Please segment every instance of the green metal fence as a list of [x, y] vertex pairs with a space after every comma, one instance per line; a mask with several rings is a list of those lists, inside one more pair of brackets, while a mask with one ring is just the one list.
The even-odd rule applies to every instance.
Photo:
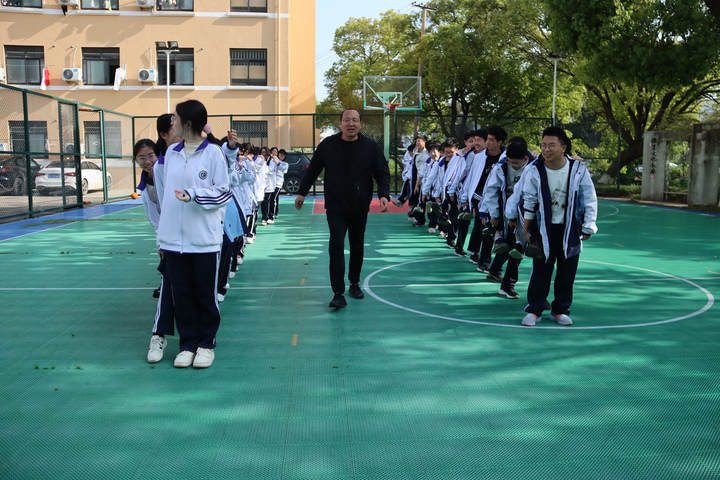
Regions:
[[[133, 143], [141, 138], [157, 139], [155, 116], [135, 116], [0, 83], [0, 216], [0, 221], [127, 198], [135, 189], [138, 173], [132, 160]], [[402, 157], [415, 132], [442, 141], [451, 135], [461, 140], [466, 131], [493, 124], [504, 126], [510, 136], [524, 136], [532, 151], [539, 152], [542, 130], [552, 122], [544, 117], [524, 117], [440, 116], [423, 113], [399, 112], [391, 115], [389, 132], [384, 129], [384, 113], [363, 113], [363, 132], [383, 146], [388, 135], [392, 193], [397, 194], [401, 188]], [[210, 115], [209, 122], [218, 138], [231, 128], [237, 130], [241, 141], [249, 141], [257, 146], [273, 146], [303, 153], [310, 158], [323, 137], [338, 131], [340, 116], [340, 112], [328, 114], [232, 114]], [[618, 135], [600, 121], [562, 125], [571, 133], [574, 149], [585, 158], [601, 191], [610, 194], [629, 189], [639, 189], [639, 179], [633, 165], [611, 179], [604, 173], [625, 146]], [[312, 193], [323, 193], [322, 175], [315, 184]]]
[[32, 217], [43, 213], [126, 198], [134, 191], [135, 171], [132, 160], [132, 140], [134, 136], [132, 116], [99, 107], [7, 85], [0, 83], [0, 196], [0, 221], [22, 217]]

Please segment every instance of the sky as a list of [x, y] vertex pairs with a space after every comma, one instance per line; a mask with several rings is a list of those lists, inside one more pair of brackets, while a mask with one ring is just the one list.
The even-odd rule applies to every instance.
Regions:
[[412, 0], [362, 0], [350, 2], [339, 2], [335, 0], [316, 0], [316, 96], [318, 103], [326, 98], [327, 94], [324, 84], [324, 74], [332, 65], [337, 58], [332, 49], [335, 30], [344, 24], [350, 17], [357, 17], [379, 18], [380, 14], [388, 10], [394, 10], [401, 13], [410, 13], [417, 10], [412, 4]]

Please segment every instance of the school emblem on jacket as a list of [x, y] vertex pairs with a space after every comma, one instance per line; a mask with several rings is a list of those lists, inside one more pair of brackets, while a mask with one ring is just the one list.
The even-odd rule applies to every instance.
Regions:
[[198, 173], [200, 179], [203, 180], [204, 180], [208, 177], [208, 173], [207, 170], [203, 169], [204, 170], [200, 170], [199, 175]]

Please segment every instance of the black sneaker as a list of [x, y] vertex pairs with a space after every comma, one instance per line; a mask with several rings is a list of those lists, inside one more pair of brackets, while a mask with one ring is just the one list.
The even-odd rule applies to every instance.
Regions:
[[503, 279], [503, 277], [499, 275], [493, 274], [492, 272], [488, 272], [488, 274], [486, 277], [486, 279], [492, 282], [497, 283], [502, 283]]
[[360, 299], [364, 298], [364, 294], [361, 289], [357, 283], [352, 283], [349, 288], [348, 293], [351, 297], [356, 299]]
[[519, 298], [519, 294], [517, 293], [513, 287], [502, 287], [498, 290], [498, 294], [505, 297], [505, 298], [512, 299], [517, 299]]
[[501, 238], [497, 238], [494, 243], [492, 251], [494, 254], [499, 255], [509, 252], [512, 247], [505, 239]]
[[152, 296], [154, 298], [159, 298], [160, 294], [160, 288], [157, 288], [153, 291]]
[[478, 272], [483, 273], [489, 273], [489, 265], [484, 265], [478, 264], [478, 266], [476, 269]]
[[468, 260], [469, 262], [477, 265], [478, 264], [480, 260], [479, 258], [479, 254], [475, 253], [472, 253], [469, 258]]
[[513, 246], [509, 253], [510, 257], [516, 260], [522, 260], [524, 256], [523, 251], [524, 253], [524, 248], [522, 244], [518, 242], [516, 242]]
[[333, 298], [329, 303], [329, 307], [332, 308], [339, 309], [344, 307], [348, 305], [345, 298], [343, 294], [335, 294]]
[[461, 249], [457, 249], [456, 247], [455, 251], [455, 255], [460, 257], [464, 257], [467, 256], [467, 252]]
[[525, 250], [525, 255], [536, 260], [545, 261], [545, 256], [542, 247], [534, 243], [527, 243]]
[[446, 247], [451, 249], [455, 249], [456, 247], [456, 245], [454, 241], [446, 241]]

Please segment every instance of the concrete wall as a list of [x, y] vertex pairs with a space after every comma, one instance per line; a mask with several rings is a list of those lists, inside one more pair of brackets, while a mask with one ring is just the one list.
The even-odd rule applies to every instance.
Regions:
[[690, 176], [688, 184], [688, 205], [718, 205], [720, 190], [720, 123], [694, 124], [691, 151]]

